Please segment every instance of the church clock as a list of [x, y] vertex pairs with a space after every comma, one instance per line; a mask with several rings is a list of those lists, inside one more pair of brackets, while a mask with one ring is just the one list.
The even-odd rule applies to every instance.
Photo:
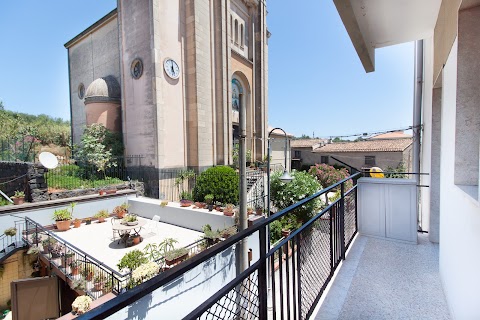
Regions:
[[178, 79], [180, 74], [180, 70], [178, 65], [173, 59], [167, 58], [164, 62], [164, 68], [165, 72], [170, 78], [174, 79]]

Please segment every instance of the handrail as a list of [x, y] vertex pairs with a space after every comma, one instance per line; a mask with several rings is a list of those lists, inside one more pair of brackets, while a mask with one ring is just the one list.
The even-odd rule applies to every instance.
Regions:
[[122, 278], [128, 275], [129, 274], [122, 274], [90, 255], [69, 242], [61, 238], [44, 228], [44, 227], [33, 220], [25, 216], [25, 220], [36, 226], [36, 228], [40, 229], [40, 231], [44, 232], [58, 241], [63, 243], [67, 246], [70, 247], [82, 255], [89, 258], [89, 259], [105, 269], [106, 269], [111, 272], [118, 276], [122, 277]]
[[[183, 262], [182, 264], [172, 268], [124, 293], [79, 317], [79, 319], [104, 319], [128, 305], [133, 303], [150, 293], [174, 280], [186, 272], [192, 269], [228, 248], [258, 231], [263, 233], [266, 229], [266, 226], [275, 221], [306, 203], [340, 186], [343, 192], [343, 184], [350, 180], [358, 178], [361, 174], [356, 173], [294, 204], [255, 224], [251, 227], [241, 231], [218, 244], [209, 248], [195, 256]], [[307, 226], [317, 219], [317, 215], [306, 223]], [[297, 230], [291, 234], [292, 237], [296, 235], [301, 231]], [[336, 201], [326, 208], [332, 208], [338, 201]], [[285, 244], [287, 240], [283, 239], [280, 243]], [[258, 265], [254, 263], [248, 270], [252, 267]], [[291, 239], [290, 236], [285, 239]], [[246, 274], [246, 271], [241, 274]]]

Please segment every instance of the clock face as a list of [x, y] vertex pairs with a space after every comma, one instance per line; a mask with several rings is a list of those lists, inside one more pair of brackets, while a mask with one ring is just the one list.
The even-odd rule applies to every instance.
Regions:
[[169, 77], [173, 79], [177, 79], [178, 78], [180, 74], [180, 70], [178, 64], [172, 59], [166, 59], [164, 62], [164, 68], [165, 72]]

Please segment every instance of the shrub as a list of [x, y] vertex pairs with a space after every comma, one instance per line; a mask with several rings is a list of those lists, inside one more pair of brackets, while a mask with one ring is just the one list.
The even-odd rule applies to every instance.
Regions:
[[[312, 176], [305, 172], [293, 170], [291, 174], [294, 179], [288, 183], [284, 183], [279, 179], [283, 172], [279, 171], [272, 174], [271, 181], [271, 200], [274, 206], [279, 209], [283, 209], [298, 202], [303, 199], [308, 197], [321, 190], [322, 188], [319, 182]], [[321, 203], [318, 198], [309, 202], [294, 210], [291, 214], [295, 215], [297, 221], [301, 221], [305, 222], [314, 216], [316, 210], [320, 207]]]
[[208, 169], [201, 173], [197, 178], [196, 186], [193, 191], [193, 196], [195, 201], [203, 201], [207, 194], [213, 194], [216, 202], [217, 201], [224, 203], [229, 203], [238, 204], [239, 194], [239, 178], [235, 170], [227, 166], [216, 166]]
[[137, 249], [135, 249], [125, 254], [117, 265], [120, 271], [121, 270], [126, 268], [132, 271], [139, 267], [140, 265], [148, 262], [148, 259], [143, 252]]
[[[309, 173], [315, 177], [319, 181], [323, 188], [326, 188], [348, 177], [349, 173], [347, 169], [343, 168], [341, 169], [337, 169], [332, 166], [325, 164], [317, 164], [309, 169]], [[352, 185], [350, 180], [350, 186], [346, 188], [345, 192], [346, 191], [351, 188]]]
[[94, 218], [95, 217], [96, 218], [108, 218], [109, 216], [109, 214], [107, 210], [103, 209], [99, 211], [95, 214]]

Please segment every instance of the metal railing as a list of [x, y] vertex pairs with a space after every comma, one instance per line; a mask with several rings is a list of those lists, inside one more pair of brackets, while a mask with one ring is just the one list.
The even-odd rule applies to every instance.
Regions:
[[[357, 173], [285, 209], [246, 229], [175, 267], [79, 317], [79, 319], [103, 319], [127, 307], [131, 304], [151, 294], [206, 261], [232, 247], [236, 246], [236, 251], [241, 251], [242, 245], [249, 237], [258, 235], [259, 247], [259, 258], [246, 268], [237, 270], [237, 276], [211, 296], [202, 302], [184, 318], [189, 319], [283, 319], [287, 318], [306, 319], [310, 317], [325, 289], [355, 236], [357, 232], [357, 179], [361, 175]], [[321, 196], [339, 188], [341, 197], [319, 212], [315, 213], [311, 219], [271, 248], [268, 247], [267, 234], [269, 225], [311, 201], [314, 201]], [[346, 183], [352, 179], [354, 183], [350, 190], [345, 190]]]
[[14, 228], [16, 232], [13, 236], [2, 234], [0, 237], [0, 259], [8, 255], [9, 252], [15, 250], [15, 249], [24, 247], [27, 244], [24, 240], [25, 226], [24, 220], [14, 221]]
[[126, 276], [111, 268], [72, 244], [64, 240], [31, 219], [25, 216], [26, 230], [24, 239], [28, 244], [37, 246], [40, 252], [52, 266], [58, 268], [66, 277], [69, 283], [72, 288], [84, 291], [94, 299], [96, 299], [109, 292], [117, 294], [125, 290], [131, 275]]

